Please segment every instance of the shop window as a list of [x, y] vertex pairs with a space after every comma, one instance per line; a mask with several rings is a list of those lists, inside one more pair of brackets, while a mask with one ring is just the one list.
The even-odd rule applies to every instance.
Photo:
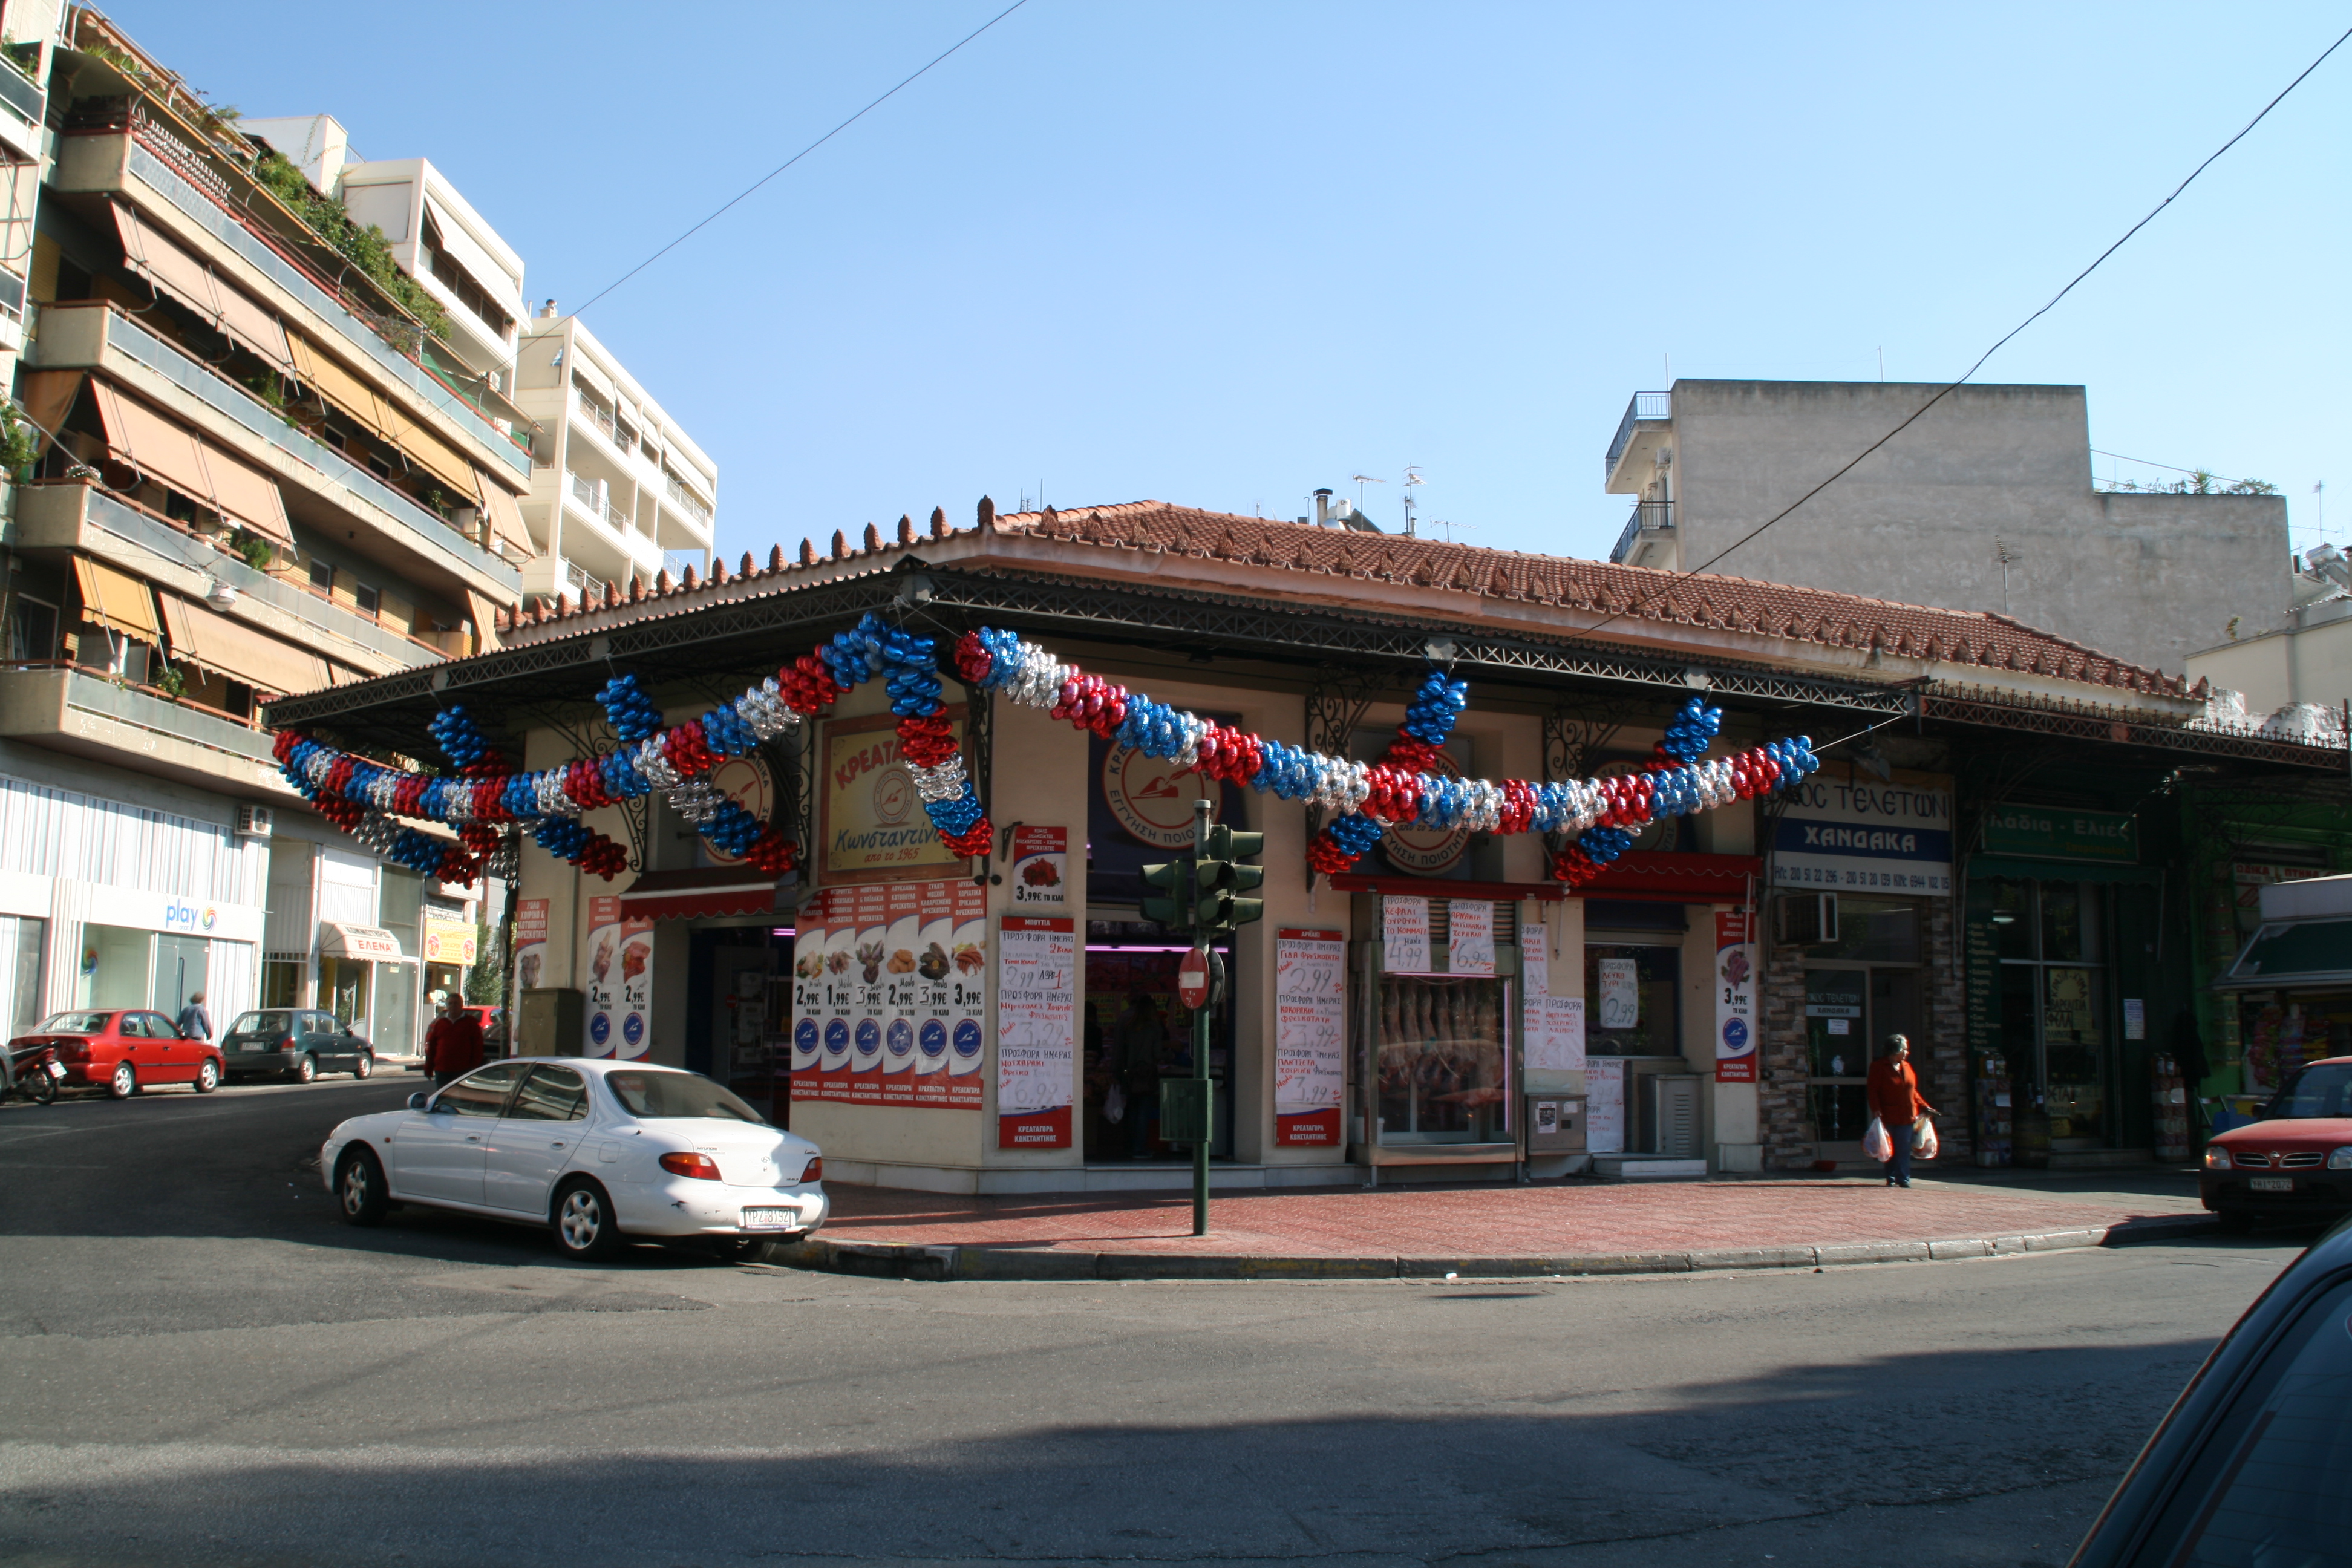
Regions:
[[29, 1032], [40, 1017], [42, 965], [47, 921], [39, 918], [0, 917], [0, 982], [10, 986], [4, 1004], [0, 1004], [0, 1019], [6, 1019], [13, 1036]]
[[153, 936], [148, 931], [86, 923], [82, 929], [82, 948], [77, 979], [75, 1005], [97, 1008], [130, 1008], [148, 1005]]
[[1602, 938], [1588, 940], [1585, 952], [1588, 1054], [1603, 1057], [1680, 1055], [1680, 948]]
[[1492, 1142], [1510, 1138], [1507, 984], [1499, 979], [1381, 974], [1379, 978], [1374, 1068], [1378, 1082], [1377, 1139], [1381, 1144]]
[[1920, 911], [1916, 905], [1907, 901], [1838, 896], [1837, 935], [1832, 942], [1803, 944], [1802, 951], [1808, 960], [1902, 963], [1920, 962]]
[[2105, 963], [2105, 890], [2098, 883], [1995, 878], [1970, 894], [1992, 930], [2000, 969], [1999, 984], [2002, 1050], [2017, 1095], [2021, 1142], [2039, 1142], [2046, 1121], [2047, 1147], [2053, 1152], [2078, 1151], [2109, 1146], [2116, 1131], [2109, 1115], [2109, 991]]
[[265, 1007], [289, 1008], [299, 1005], [302, 974], [307, 962], [299, 957], [265, 959], [261, 966], [259, 1005]]

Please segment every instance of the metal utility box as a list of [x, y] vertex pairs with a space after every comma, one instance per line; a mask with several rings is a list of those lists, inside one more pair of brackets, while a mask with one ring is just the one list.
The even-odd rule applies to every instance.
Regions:
[[1526, 1104], [1527, 1145], [1529, 1155], [1584, 1152], [1587, 1145], [1586, 1102], [1584, 1097], [1543, 1093], [1528, 1095]]
[[1211, 1081], [1187, 1078], [1163, 1078], [1159, 1084], [1160, 1137], [1170, 1144], [1192, 1144], [1209, 1141], [1211, 1134]]
[[581, 1054], [584, 1038], [584, 994], [578, 989], [564, 987], [536, 987], [524, 990], [514, 1033], [514, 1054], [520, 1056], [569, 1056]]
[[1700, 1157], [1702, 1131], [1699, 1075], [1643, 1074], [1638, 1075], [1642, 1130], [1647, 1146], [1643, 1152], [1666, 1158], [1689, 1159]]

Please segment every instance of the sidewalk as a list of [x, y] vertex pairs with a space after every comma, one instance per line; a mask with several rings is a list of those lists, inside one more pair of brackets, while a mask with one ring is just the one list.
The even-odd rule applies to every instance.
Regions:
[[2166, 1171], [2118, 1179], [1918, 1180], [1907, 1192], [1886, 1188], [1877, 1178], [1797, 1177], [1664, 1184], [1297, 1189], [1214, 1195], [1209, 1237], [1192, 1237], [1190, 1195], [1160, 1194], [962, 1197], [851, 1186], [829, 1187], [835, 1215], [816, 1239], [772, 1248], [778, 1262], [837, 1271], [930, 1279], [1350, 1278], [1662, 1273], [1983, 1257], [2202, 1231], [2212, 1222], [2198, 1205], [2194, 1183]]

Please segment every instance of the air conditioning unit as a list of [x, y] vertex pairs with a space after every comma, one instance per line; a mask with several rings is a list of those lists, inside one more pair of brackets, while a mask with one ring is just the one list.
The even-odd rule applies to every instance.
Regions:
[[241, 837], [266, 838], [272, 837], [273, 811], [271, 807], [256, 805], [239, 805], [236, 809], [235, 833]]
[[1837, 942], [1839, 935], [1838, 897], [1832, 893], [1814, 894], [1784, 894], [1775, 899], [1775, 942], [1780, 945], [1806, 946]]

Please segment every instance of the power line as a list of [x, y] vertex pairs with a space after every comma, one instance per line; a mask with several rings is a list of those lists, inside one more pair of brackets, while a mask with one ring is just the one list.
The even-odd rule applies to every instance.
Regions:
[[[2295, 77], [2242, 128], [2199, 164], [2174, 189], [2047, 301], [1990, 346], [1957, 379], [1942, 387], [1916, 411], [1847, 463], [1764, 522], [1699, 565], [1674, 574], [1677, 579], [1699, 574], [1786, 518], [1892, 440], [1976, 374], [1993, 354], [2063, 300], [2080, 283], [2172, 204], [2196, 178], [2252, 131], [2287, 96], [2352, 37], [2349, 28]], [[1585, 628], [1594, 632], [1673, 592], [1670, 584]]]
[[611, 283], [571, 313], [581, 314], [772, 181], [1026, 4], [1028, 0], [1014, 0], [1013, 4], [765, 174]]

